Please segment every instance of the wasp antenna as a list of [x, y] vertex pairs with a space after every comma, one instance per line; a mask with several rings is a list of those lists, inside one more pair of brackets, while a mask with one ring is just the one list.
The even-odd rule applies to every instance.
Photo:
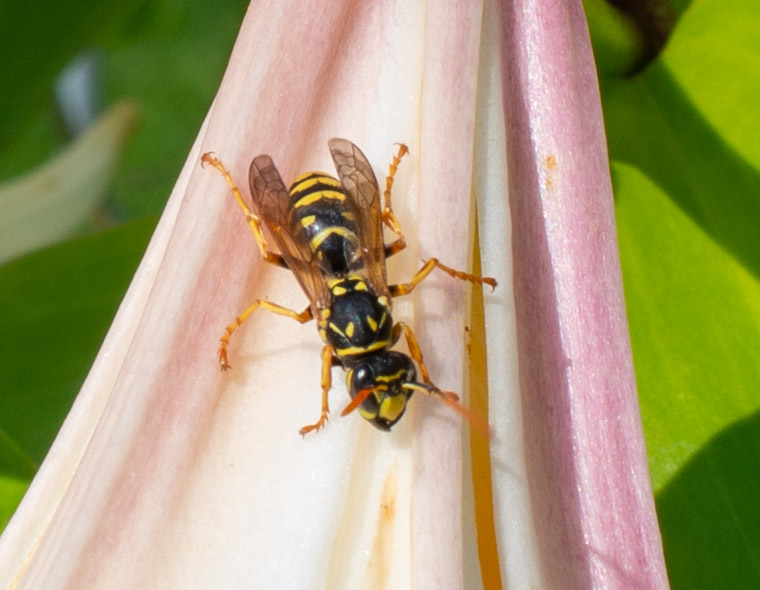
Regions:
[[490, 428], [486, 420], [479, 414], [471, 410], [459, 402], [457, 395], [449, 392], [438, 391], [437, 399], [458, 413], [480, 434], [487, 438], [491, 436]]
[[480, 434], [488, 438], [491, 436], [490, 428], [486, 420], [482, 416], [463, 405], [455, 393], [441, 390], [433, 386], [420, 383], [408, 383], [403, 386], [408, 389], [422, 392], [438, 400], [459, 414], [465, 420]]

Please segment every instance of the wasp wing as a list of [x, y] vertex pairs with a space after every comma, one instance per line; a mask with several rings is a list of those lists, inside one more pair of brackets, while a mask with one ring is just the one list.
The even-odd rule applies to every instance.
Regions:
[[290, 211], [290, 196], [274, 163], [269, 155], [259, 155], [252, 161], [249, 172], [250, 187], [254, 212], [267, 226], [289, 268], [293, 273], [309, 299], [314, 311], [329, 306], [330, 295], [328, 289], [310, 248], [293, 234]]
[[357, 222], [358, 237], [361, 248], [361, 255], [367, 274], [368, 280], [378, 295], [390, 296], [387, 285], [382, 220], [378, 183], [370, 163], [360, 149], [350, 141], [333, 137], [328, 144], [340, 180], [343, 187], [351, 197], [353, 212]]

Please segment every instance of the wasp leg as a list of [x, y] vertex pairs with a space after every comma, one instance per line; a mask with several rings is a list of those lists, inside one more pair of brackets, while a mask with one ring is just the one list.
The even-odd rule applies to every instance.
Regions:
[[453, 269], [441, 263], [435, 257], [426, 262], [414, 276], [411, 281], [407, 283], [389, 286], [390, 293], [394, 297], [406, 295], [412, 292], [416, 286], [430, 274], [435, 267], [439, 268], [450, 276], [476, 284], [487, 284], [494, 290], [497, 284], [495, 279], [488, 277], [483, 277], [467, 273]]
[[221, 161], [210, 152], [202, 154], [201, 161], [202, 164], [209, 164], [220, 172], [230, 188], [242, 211], [258, 245], [263, 259], [268, 262], [284, 268], [289, 268], [281, 255], [273, 252], [269, 249], [263, 233], [260, 219], [253, 213], [245, 202], [240, 191], [230, 173]]
[[324, 426], [328, 418], [329, 411], [328, 396], [331, 386], [331, 370], [334, 364], [334, 348], [326, 344], [322, 350], [322, 369], [321, 376], [322, 398], [322, 406], [320, 418], [316, 423], [302, 427], [298, 432], [303, 436], [312, 431], [318, 430]]
[[384, 256], [386, 259], [399, 252], [405, 249], [406, 245], [405, 239], [398, 239], [393, 242], [384, 246]]
[[238, 327], [259, 307], [280, 315], [290, 317], [303, 324], [313, 319], [312, 311], [310, 307], [306, 308], [303, 312], [299, 313], [264, 299], [258, 299], [251, 306], [226, 327], [225, 333], [220, 339], [220, 343], [218, 351], [219, 360], [222, 371], [230, 368], [227, 356], [227, 349], [229, 342], [231, 336]]
[[409, 152], [408, 148], [405, 144], [401, 143], [397, 154], [393, 158], [389, 168], [389, 173], [386, 178], [386, 185], [384, 193], [384, 207], [382, 213], [382, 217], [383, 223], [399, 237], [392, 243], [385, 246], [385, 258], [389, 257], [403, 250], [406, 246], [406, 240], [400, 225], [392, 209], [391, 200], [392, 187], [397, 169], [401, 161]]
[[393, 327], [391, 340], [395, 343], [399, 338], [402, 330], [403, 331], [412, 359], [418, 364], [423, 381], [437, 390], [439, 389], [433, 383], [430, 378], [428, 370], [424, 362], [422, 353], [417, 340], [411, 328], [405, 322], [398, 322]]

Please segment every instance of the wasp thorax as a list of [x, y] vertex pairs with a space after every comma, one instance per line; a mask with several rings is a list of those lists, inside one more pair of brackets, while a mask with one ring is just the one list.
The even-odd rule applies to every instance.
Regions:
[[389, 347], [392, 331], [392, 320], [386, 299], [375, 294], [362, 277], [353, 277], [330, 281], [330, 290], [333, 297], [330, 316], [326, 326], [325, 341], [334, 348], [338, 357], [350, 364], [350, 358]]

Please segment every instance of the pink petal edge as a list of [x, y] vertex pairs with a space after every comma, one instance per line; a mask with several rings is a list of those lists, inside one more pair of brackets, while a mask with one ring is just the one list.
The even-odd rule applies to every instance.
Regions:
[[608, 160], [595, 68], [581, 2], [548, 1], [503, 3], [501, 19], [506, 28], [502, 48], [510, 197], [521, 392], [530, 494], [546, 587], [569, 588], [608, 587], [668, 588], [667, 579], [643, 439], [621, 279]]

